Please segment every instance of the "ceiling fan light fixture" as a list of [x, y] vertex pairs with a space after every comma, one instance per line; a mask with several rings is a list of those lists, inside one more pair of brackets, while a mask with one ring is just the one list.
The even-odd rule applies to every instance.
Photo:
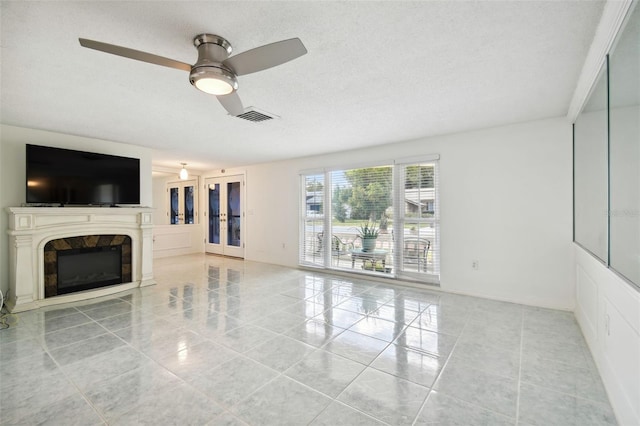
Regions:
[[225, 95], [230, 93], [233, 91], [233, 87], [227, 82], [216, 78], [201, 78], [195, 82], [195, 86], [200, 90], [206, 93], [216, 95]]
[[230, 94], [238, 88], [237, 80], [234, 74], [222, 68], [211, 66], [201, 66], [193, 69], [190, 76], [190, 82], [198, 89], [206, 93], [218, 96]]

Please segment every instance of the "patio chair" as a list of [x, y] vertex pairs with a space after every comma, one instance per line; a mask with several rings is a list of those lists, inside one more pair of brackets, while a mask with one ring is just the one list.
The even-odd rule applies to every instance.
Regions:
[[[338, 264], [340, 256], [350, 254], [350, 251], [354, 249], [354, 244], [350, 241], [345, 241], [336, 235], [332, 235], [331, 250], [332, 258], [336, 259], [336, 265]], [[318, 243], [318, 252], [322, 251], [323, 247], [324, 237], [324, 232], [317, 233]]]
[[430, 240], [424, 238], [412, 237], [406, 237], [404, 241], [403, 258], [404, 264], [418, 264], [418, 271], [427, 271], [427, 257], [430, 246]]

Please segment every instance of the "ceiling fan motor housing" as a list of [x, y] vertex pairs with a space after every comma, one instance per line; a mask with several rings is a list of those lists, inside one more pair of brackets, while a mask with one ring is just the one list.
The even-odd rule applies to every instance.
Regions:
[[208, 63], [220, 63], [229, 57], [232, 51], [232, 46], [226, 39], [220, 36], [209, 34], [200, 34], [194, 38], [194, 44], [198, 51], [198, 60], [195, 65], [196, 66]]
[[233, 91], [237, 90], [238, 85], [235, 73], [229, 68], [224, 66], [222, 62], [229, 57], [232, 51], [232, 46], [227, 40], [220, 36], [209, 34], [200, 34], [194, 38], [194, 44], [198, 51], [198, 60], [193, 66], [190, 73], [190, 83], [200, 90], [204, 89], [197, 83], [201, 80], [211, 79], [225, 82], [229, 84]]

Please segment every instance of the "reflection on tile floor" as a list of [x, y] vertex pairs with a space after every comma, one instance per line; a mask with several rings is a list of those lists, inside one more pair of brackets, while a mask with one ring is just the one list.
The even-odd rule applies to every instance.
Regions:
[[413, 425], [610, 425], [617, 424], [595, 366], [572, 314], [488, 300], [348, 278], [214, 256], [190, 255], [155, 262], [156, 285], [104, 298], [40, 309], [10, 316], [12, 327], [0, 332], [0, 424], [93, 424], [294, 425]]

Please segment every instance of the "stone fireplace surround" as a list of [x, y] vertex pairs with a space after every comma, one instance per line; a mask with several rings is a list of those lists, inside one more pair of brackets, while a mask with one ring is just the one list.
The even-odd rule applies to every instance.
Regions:
[[[123, 207], [119, 208], [97, 207], [11, 207], [7, 209], [9, 217], [9, 291], [7, 296], [6, 305], [10, 312], [18, 312], [37, 308], [43, 306], [88, 299], [115, 293], [129, 289], [154, 284], [152, 266], [152, 230], [153, 226], [152, 209], [141, 207]], [[125, 235], [131, 237], [131, 282], [85, 291], [45, 298], [45, 245], [52, 240], [102, 234]]]

